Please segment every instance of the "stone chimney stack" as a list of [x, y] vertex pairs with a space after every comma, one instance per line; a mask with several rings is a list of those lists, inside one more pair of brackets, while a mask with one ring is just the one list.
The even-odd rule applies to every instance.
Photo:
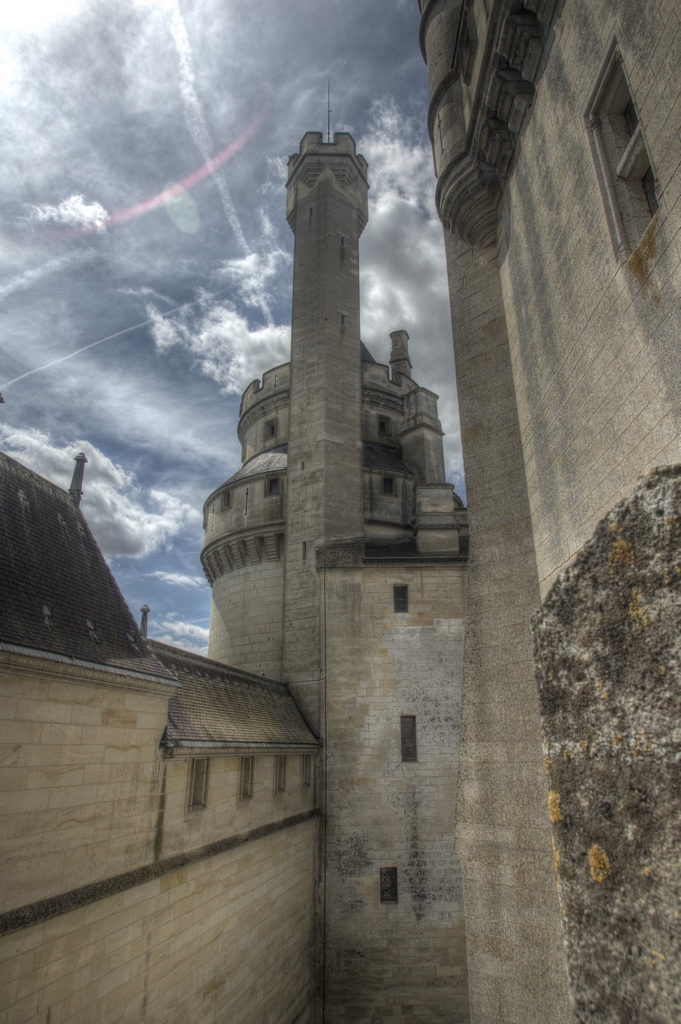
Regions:
[[390, 363], [393, 380], [399, 383], [399, 374], [411, 380], [411, 372], [412, 366], [408, 350], [409, 335], [404, 329], [390, 333], [391, 343], [391, 350]]

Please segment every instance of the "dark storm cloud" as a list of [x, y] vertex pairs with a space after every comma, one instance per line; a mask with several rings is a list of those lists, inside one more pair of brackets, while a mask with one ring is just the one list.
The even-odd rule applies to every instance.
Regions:
[[[441, 231], [434, 212], [432, 160], [425, 130], [426, 74], [418, 47], [417, 0], [261, 0], [256, 5], [217, 0], [188, 3], [175, 0], [30, 0], [0, 16], [5, 60], [0, 78], [4, 162], [0, 190], [0, 332], [3, 354], [0, 384], [23, 377], [4, 389], [4, 448], [60, 483], [67, 482], [76, 442], [90, 449], [88, 514], [133, 608], [146, 601], [156, 610], [157, 633], [200, 647], [207, 626], [208, 590], [186, 581], [199, 579], [200, 511], [203, 499], [238, 466], [238, 391], [263, 370], [285, 357], [290, 310], [292, 236], [284, 218], [286, 160], [305, 131], [326, 128], [326, 77], [332, 78], [333, 127], [351, 131], [370, 162], [371, 216], [362, 244], [363, 334], [377, 358], [387, 359], [388, 332], [405, 327], [412, 337], [415, 378], [440, 393], [450, 476], [459, 480], [461, 468], [454, 390], [441, 385], [454, 378]], [[236, 139], [262, 114], [265, 124], [235, 157], [172, 202], [112, 227], [107, 219], [135, 207], [191, 174]], [[136, 325], [143, 325], [60, 363], [63, 356]]]

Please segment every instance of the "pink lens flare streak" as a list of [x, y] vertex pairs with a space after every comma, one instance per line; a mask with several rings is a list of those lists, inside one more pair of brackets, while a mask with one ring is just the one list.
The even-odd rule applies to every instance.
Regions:
[[184, 178], [151, 197], [132, 206], [111, 215], [107, 218], [58, 232], [59, 237], [73, 237], [101, 231], [107, 228], [122, 224], [163, 206], [181, 194], [197, 185], [230, 160], [253, 139], [263, 125], [268, 111], [265, 107], [241, 134], [226, 147], [200, 167]]

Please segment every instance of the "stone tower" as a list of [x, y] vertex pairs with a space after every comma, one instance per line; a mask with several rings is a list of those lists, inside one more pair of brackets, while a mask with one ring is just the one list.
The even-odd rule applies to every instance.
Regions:
[[361, 381], [358, 241], [367, 220], [367, 165], [348, 133], [334, 133], [334, 143], [324, 145], [321, 133], [306, 132], [298, 153], [290, 156], [287, 186], [287, 220], [295, 235], [291, 343], [291, 368], [288, 452], [287, 538], [285, 568], [283, 672], [313, 727], [320, 729], [319, 684], [323, 674], [319, 606], [319, 578], [313, 552], [333, 541], [363, 547], [362, 455], [361, 442]]
[[358, 242], [367, 218], [367, 167], [349, 134], [339, 133], [327, 144], [320, 133], [307, 133], [289, 162], [287, 217], [295, 236], [291, 361], [268, 371], [243, 392], [239, 425], [243, 466], [206, 500], [203, 566], [213, 590], [210, 654], [231, 665], [284, 680], [324, 747], [314, 785], [323, 816], [316, 909], [317, 1018], [327, 1022], [406, 1019], [418, 1024], [463, 1024], [469, 1020], [460, 866], [452, 851], [456, 803], [459, 709], [468, 542], [467, 511], [446, 481], [436, 395], [414, 382], [407, 331], [392, 332], [390, 366], [377, 363], [360, 340]]

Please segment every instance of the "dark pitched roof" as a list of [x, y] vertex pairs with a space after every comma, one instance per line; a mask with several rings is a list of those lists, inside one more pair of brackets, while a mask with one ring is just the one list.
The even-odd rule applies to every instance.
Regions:
[[363, 447], [363, 463], [365, 467], [386, 469], [390, 471], [409, 474], [411, 472], [398, 456], [397, 451], [393, 448], [377, 444], [364, 442]]
[[287, 468], [287, 443], [260, 453], [250, 459], [234, 474], [227, 480], [226, 485], [245, 478], [263, 473], [275, 473]]
[[365, 361], [375, 363], [376, 361], [369, 351], [364, 342], [360, 342], [361, 346], [361, 361]]
[[181, 680], [182, 688], [170, 699], [168, 723], [164, 741], [168, 747], [202, 745], [214, 747], [249, 746], [308, 746], [316, 748], [318, 741], [307, 725], [286, 684], [255, 675], [156, 641], [149, 642], [158, 659]]
[[0, 528], [3, 540], [0, 550], [0, 644], [27, 648], [174, 681], [174, 677], [159, 662], [139, 635], [135, 621], [81, 512], [75, 506], [68, 493], [0, 452]]

